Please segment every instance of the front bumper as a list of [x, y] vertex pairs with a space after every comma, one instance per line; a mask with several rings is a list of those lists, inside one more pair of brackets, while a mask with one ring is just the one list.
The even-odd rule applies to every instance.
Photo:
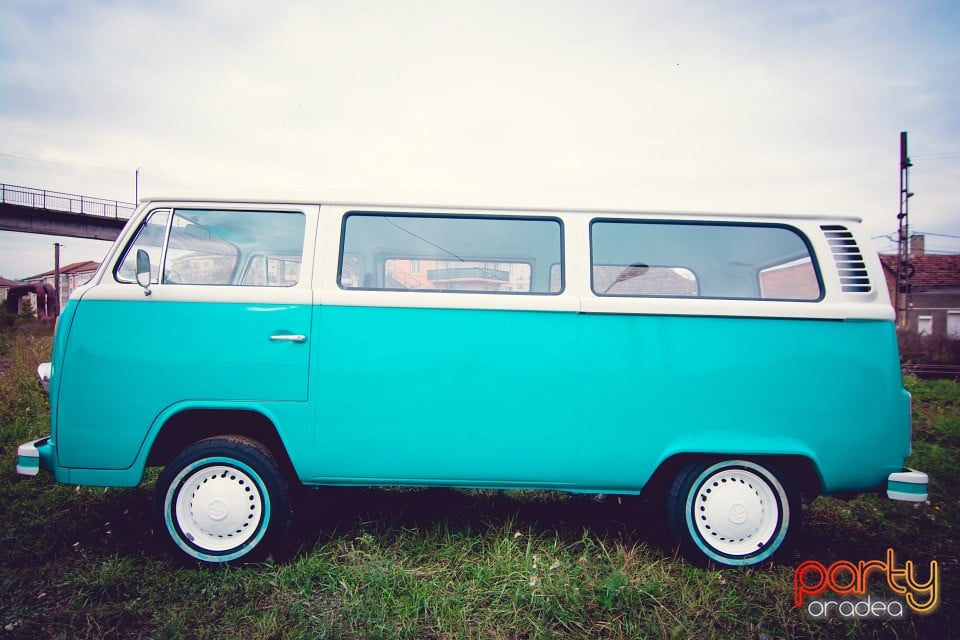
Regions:
[[893, 473], [888, 476], [887, 491], [887, 498], [894, 500], [913, 502], [925, 502], [928, 498], [928, 474], [905, 467], [902, 471]]
[[52, 452], [52, 446], [48, 437], [23, 444], [19, 446], [16, 470], [18, 474], [29, 476], [36, 476], [39, 472], [40, 468], [50, 470], [51, 468], [49, 463]]

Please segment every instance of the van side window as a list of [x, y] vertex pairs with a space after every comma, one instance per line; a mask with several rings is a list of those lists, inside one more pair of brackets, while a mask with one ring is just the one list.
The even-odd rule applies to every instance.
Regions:
[[687, 223], [652, 221], [596, 220], [591, 224], [591, 259], [593, 292], [601, 296], [636, 296], [701, 297], [730, 299], [815, 301], [822, 298], [822, 285], [808, 242], [797, 230], [781, 225], [736, 223]]
[[305, 215], [296, 212], [200, 210], [178, 210], [174, 212], [164, 266], [164, 284], [264, 286], [293, 286], [299, 282], [305, 224]]
[[150, 257], [151, 271], [150, 283], [157, 284], [159, 280], [159, 269], [161, 262], [161, 252], [166, 234], [166, 229], [170, 214], [168, 209], [159, 209], [151, 212], [144, 221], [133, 240], [128, 246], [121, 261], [115, 270], [114, 275], [119, 282], [136, 283], [136, 254], [138, 249], [145, 249]]
[[596, 291], [602, 295], [656, 295], [688, 297], [698, 295], [699, 286], [696, 276], [690, 269], [683, 267], [651, 266], [639, 263], [629, 265], [617, 265], [595, 264], [592, 268], [594, 286]]
[[562, 290], [562, 230], [560, 220], [548, 218], [433, 216], [356, 212], [345, 215], [338, 278], [339, 287], [347, 289], [402, 290], [456, 292], [557, 294]]
[[819, 284], [810, 256], [803, 259], [762, 270], [760, 274], [761, 297], [788, 300], [817, 300], [820, 296]]
[[301, 255], [283, 255], [277, 256], [264, 254], [253, 256], [247, 266], [240, 284], [247, 286], [292, 286], [297, 284], [299, 280], [301, 261]]
[[189, 218], [181, 210], [175, 213], [168, 243], [163, 273], [163, 284], [222, 285], [230, 284], [232, 275], [238, 261], [240, 252], [237, 246], [215, 235], [210, 229], [207, 212], [189, 212]]
[[162, 284], [181, 285], [292, 286], [299, 282], [301, 268], [305, 223], [304, 214], [296, 212], [202, 210], [178, 209], [153, 211], [138, 231], [134, 240], [127, 248], [115, 274], [120, 282], [135, 282], [135, 263], [137, 249], [146, 249], [150, 257], [153, 284], [157, 284], [162, 264]]

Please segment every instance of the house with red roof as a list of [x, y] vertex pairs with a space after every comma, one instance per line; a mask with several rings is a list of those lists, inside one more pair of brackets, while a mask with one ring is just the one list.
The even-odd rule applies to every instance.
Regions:
[[0, 302], [6, 299], [9, 289], [18, 286], [22, 283], [16, 281], [10, 280], [6, 278], [0, 277]]
[[[59, 308], [63, 309], [70, 294], [76, 289], [89, 281], [99, 268], [100, 263], [93, 261], [84, 261], [69, 264], [60, 267], [60, 303]], [[55, 269], [23, 279], [21, 283], [32, 284], [47, 284], [56, 289]]]
[[[960, 255], [938, 255], [925, 253], [923, 236], [913, 236], [911, 240], [907, 272], [907, 328], [911, 332], [960, 340]], [[896, 307], [898, 255], [881, 254], [880, 258], [884, 271], [892, 304]]]

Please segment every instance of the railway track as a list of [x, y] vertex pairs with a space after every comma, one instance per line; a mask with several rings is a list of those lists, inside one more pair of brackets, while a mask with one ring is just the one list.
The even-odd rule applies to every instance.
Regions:
[[923, 379], [947, 379], [960, 381], [960, 365], [913, 364], [905, 364], [902, 368], [904, 373], [913, 375]]

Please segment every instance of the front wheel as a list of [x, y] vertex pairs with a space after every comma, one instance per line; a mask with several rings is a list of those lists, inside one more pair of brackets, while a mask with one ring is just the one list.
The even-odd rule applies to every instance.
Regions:
[[757, 564], [769, 559], [786, 546], [789, 536], [799, 525], [800, 508], [798, 496], [786, 479], [773, 470], [751, 461], [727, 460], [715, 464], [699, 463], [689, 465], [681, 471], [668, 494], [667, 507], [669, 524], [680, 540], [682, 552], [687, 559], [697, 564], [711, 561], [724, 566], [744, 566]]
[[158, 479], [154, 495], [154, 508], [160, 530], [165, 531], [176, 548], [191, 559], [209, 563], [222, 563], [241, 559], [251, 561], [265, 558], [283, 535], [289, 518], [288, 492], [277, 463], [270, 451], [256, 441], [236, 436], [220, 436], [199, 441], [187, 448], [168, 464]]

